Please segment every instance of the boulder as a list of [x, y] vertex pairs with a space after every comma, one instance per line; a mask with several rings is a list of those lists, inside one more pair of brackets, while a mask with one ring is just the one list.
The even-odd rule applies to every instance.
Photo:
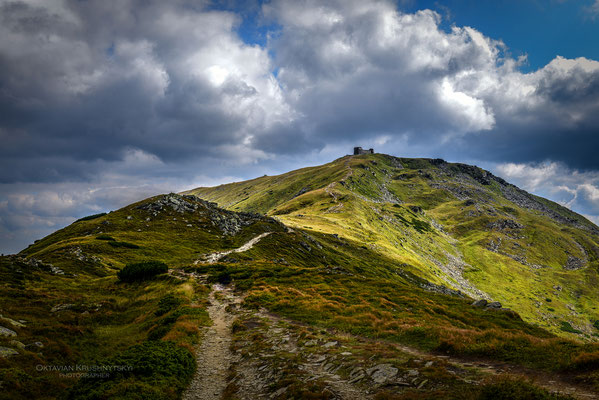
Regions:
[[483, 307], [487, 306], [488, 303], [487, 300], [483, 299], [480, 299], [475, 301], [470, 305], [477, 307]]
[[14, 355], [18, 355], [19, 353], [15, 350], [11, 348], [0, 346], [0, 357], [2, 358], [9, 357]]
[[14, 331], [10, 329], [0, 326], [0, 336], [9, 337], [17, 336], [17, 333]]
[[29, 351], [35, 352], [44, 347], [43, 343], [38, 341], [36, 342], [25, 345], [25, 347], [24, 348]]
[[379, 364], [373, 367], [372, 367], [367, 370], [367, 374], [370, 376], [372, 380], [379, 384], [383, 384], [387, 382], [396, 377], [398, 373], [398, 369], [392, 366], [392, 364]]
[[500, 302], [496, 301], [489, 303], [486, 306], [487, 308], [498, 309], [502, 308], [502, 306]]
[[21, 349], [25, 349], [26, 345], [19, 341], [15, 340], [11, 340], [10, 343], [10, 345], [14, 346]]

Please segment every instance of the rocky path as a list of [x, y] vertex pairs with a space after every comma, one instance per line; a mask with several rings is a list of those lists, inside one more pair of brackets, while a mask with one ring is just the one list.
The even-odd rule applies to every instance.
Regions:
[[457, 381], [475, 385], [482, 384], [487, 376], [504, 374], [529, 378], [536, 384], [554, 393], [566, 394], [578, 399], [599, 399], [599, 395], [560, 376], [499, 362], [464, 359], [428, 353], [392, 342], [345, 334], [335, 334], [280, 317], [265, 310], [246, 309], [240, 306], [243, 299], [231, 287], [213, 285], [208, 310], [213, 325], [207, 329], [196, 354], [198, 369], [183, 398], [188, 400], [229, 399], [269, 399], [302, 398], [306, 387], [324, 398], [341, 400], [372, 399], [382, 390], [402, 391], [407, 390], [433, 390], [440, 387], [434, 376], [442, 368]]
[[262, 239], [267, 236], [273, 232], [265, 232], [253, 238], [240, 247], [239, 248], [208, 254], [203, 256], [202, 260], [196, 260], [193, 264], [206, 263], [210, 264], [216, 262], [227, 255], [234, 253], [244, 252], [249, 250]]
[[230, 351], [231, 341], [231, 325], [234, 317], [227, 311], [227, 306], [238, 302], [238, 298], [233, 295], [230, 288], [226, 288], [219, 284], [215, 284], [209, 298], [211, 303], [207, 310], [213, 323], [206, 331], [201, 343], [196, 352], [197, 370], [190, 385], [182, 397], [186, 400], [206, 400], [221, 399], [224, 390], [227, 385], [227, 373], [233, 357]]

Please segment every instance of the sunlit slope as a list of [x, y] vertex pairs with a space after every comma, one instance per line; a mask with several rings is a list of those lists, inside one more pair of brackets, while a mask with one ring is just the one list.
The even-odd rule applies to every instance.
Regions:
[[583, 217], [553, 202], [531, 195], [477, 167], [447, 163], [442, 160], [396, 158], [381, 154], [344, 157], [322, 166], [306, 168], [276, 176], [270, 176], [209, 188], [198, 188], [188, 192], [235, 211], [255, 211], [276, 217], [287, 225], [339, 236], [377, 251], [428, 281], [460, 290], [473, 297], [490, 298], [518, 311], [526, 320], [542, 325], [557, 333], [590, 337], [598, 331], [593, 325], [599, 316], [596, 306], [599, 302], [599, 294], [595, 289], [599, 281], [599, 229]]

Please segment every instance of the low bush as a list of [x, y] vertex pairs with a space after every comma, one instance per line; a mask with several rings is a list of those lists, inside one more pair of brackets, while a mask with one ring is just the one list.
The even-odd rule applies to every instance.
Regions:
[[572, 368], [580, 370], [594, 370], [599, 368], [599, 350], [594, 352], [583, 352], [575, 357], [572, 363]]
[[87, 216], [76, 220], [75, 222], [86, 221], [96, 219], [106, 215], [108, 214], [104, 212], [105, 213], [100, 213]]
[[182, 299], [173, 295], [174, 294], [169, 294], [160, 299], [158, 305], [158, 309], [155, 313], [156, 316], [161, 316], [167, 313], [176, 308], [183, 303]]
[[97, 241], [98, 240], [115, 241], [117, 241], [114, 238], [108, 235], [104, 234], [96, 236]]
[[570, 323], [566, 321], [562, 321], [561, 323], [560, 330], [571, 333], [575, 333], [579, 334], [582, 333], [581, 331], [574, 328]]
[[165, 263], [158, 261], [147, 261], [138, 263], [128, 264], [121, 270], [117, 274], [119, 280], [126, 282], [140, 281], [150, 279], [160, 274], [168, 272], [168, 267]]
[[118, 248], [122, 248], [139, 249], [139, 246], [131, 243], [126, 242], [114, 241], [109, 241], [108, 243], [113, 247]]
[[91, 400], [111, 398], [132, 399], [176, 399], [192, 378], [196, 366], [194, 358], [190, 351], [170, 341], [150, 341], [133, 346], [116, 356], [97, 363], [99, 367], [105, 366], [108, 372], [89, 377], [82, 378], [68, 393], [68, 399]]
[[482, 400], [574, 400], [570, 397], [551, 393], [544, 389], [519, 379], [509, 378], [504, 378], [496, 382], [483, 386], [479, 399]]

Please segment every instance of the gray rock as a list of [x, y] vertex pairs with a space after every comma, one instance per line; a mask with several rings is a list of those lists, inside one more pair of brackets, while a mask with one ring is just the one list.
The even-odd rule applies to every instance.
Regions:
[[585, 261], [577, 257], [576, 257], [569, 255], [566, 263], [563, 267], [564, 269], [569, 270], [577, 270], [585, 267], [586, 265]]
[[17, 351], [11, 348], [0, 346], [0, 357], [4, 358], [19, 354]]
[[4, 316], [0, 314], [0, 320], [10, 323], [13, 326], [23, 328], [25, 327], [24, 323], [16, 321], [7, 317], [4, 317]]
[[325, 348], [330, 348], [338, 345], [338, 342], [336, 341], [333, 341], [325, 343], [322, 347]]
[[11, 345], [21, 349], [25, 349], [26, 345], [19, 341], [15, 340], [11, 340], [10, 343]]
[[470, 305], [477, 307], [483, 307], [487, 306], [488, 303], [487, 300], [483, 299], [480, 299], [475, 301]]
[[25, 345], [25, 348], [26, 350], [34, 352], [44, 347], [43, 343], [38, 341], [36, 342]]
[[70, 309], [74, 307], [74, 304], [58, 304], [51, 309], [50, 312], [53, 313]]
[[14, 331], [10, 329], [0, 326], [0, 336], [8, 337], [12, 337], [17, 336], [17, 333]]
[[489, 303], [486, 306], [487, 308], [498, 309], [502, 308], [502, 306], [500, 302], [496, 301]]
[[370, 376], [372, 380], [379, 384], [383, 384], [396, 377], [398, 373], [398, 369], [392, 366], [392, 364], [379, 364], [369, 369], [365, 372]]

